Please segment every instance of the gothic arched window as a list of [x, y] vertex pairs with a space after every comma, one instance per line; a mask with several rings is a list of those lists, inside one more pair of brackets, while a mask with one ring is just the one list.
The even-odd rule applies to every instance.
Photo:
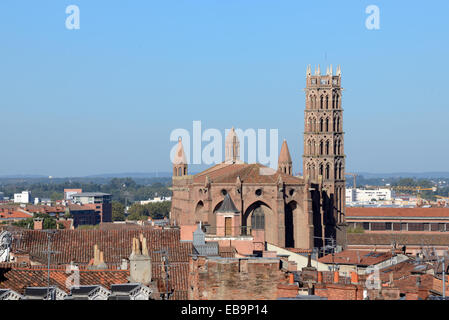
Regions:
[[265, 228], [265, 219], [264, 213], [261, 207], [259, 207], [254, 210], [254, 211], [251, 218], [251, 225], [253, 230], [264, 230]]

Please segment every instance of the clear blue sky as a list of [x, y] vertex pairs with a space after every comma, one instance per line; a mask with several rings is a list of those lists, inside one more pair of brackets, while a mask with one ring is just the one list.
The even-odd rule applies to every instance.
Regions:
[[[301, 165], [305, 76], [307, 64], [320, 64], [323, 71], [326, 64], [342, 64], [345, 143], [348, 171], [386, 172], [409, 171], [448, 171], [449, 109], [447, 94], [449, 67], [449, 1], [299, 1], [249, 0], [123, 1], [99, 0], [43, 1], [1, 0], [0, 5], [0, 91], [1, 143], [0, 174], [41, 174], [57, 176], [75, 176], [104, 173], [170, 171], [169, 151], [173, 145], [169, 140], [170, 132], [176, 128], [192, 129], [192, 120], [201, 120], [204, 128], [279, 128], [279, 146], [283, 138], [287, 139], [297, 173]], [[65, 29], [66, 7], [72, 3], [80, 7], [80, 30]], [[380, 30], [367, 30], [365, 7], [375, 3], [380, 9]]]

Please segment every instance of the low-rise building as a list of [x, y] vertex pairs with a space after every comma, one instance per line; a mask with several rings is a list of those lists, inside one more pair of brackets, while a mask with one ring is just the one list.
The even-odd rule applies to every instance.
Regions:
[[363, 229], [365, 233], [380, 233], [384, 232], [391, 233], [406, 233], [410, 232], [417, 233], [434, 233], [449, 232], [449, 208], [399, 208], [379, 207], [375, 208], [361, 207], [348, 207], [346, 210], [346, 218], [349, 228], [359, 228]]
[[324, 256], [318, 259], [319, 262], [326, 264], [333, 270], [338, 270], [342, 274], [346, 276], [350, 276], [351, 272], [355, 272], [359, 274], [365, 274], [367, 269], [372, 268], [377, 268], [379, 269], [395, 265], [410, 259], [404, 254], [388, 252], [375, 252], [373, 251], [367, 252], [355, 250], [345, 250], [341, 252]]

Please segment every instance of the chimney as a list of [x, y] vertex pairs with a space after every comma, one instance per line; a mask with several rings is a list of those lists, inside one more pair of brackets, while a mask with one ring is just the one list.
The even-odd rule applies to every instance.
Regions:
[[129, 258], [130, 266], [130, 282], [142, 283], [143, 285], [147, 285], [151, 282], [152, 278], [152, 266], [151, 259], [148, 252], [147, 241], [141, 233], [139, 238], [133, 238], [132, 250], [131, 254]]
[[322, 283], [323, 281], [323, 274], [320, 270], [317, 275], [317, 283]]
[[354, 284], [358, 284], [359, 281], [357, 272], [353, 272], [355, 271], [351, 272], [351, 283]]
[[36, 230], [42, 230], [43, 228], [43, 219], [41, 218], [35, 218], [34, 220], [33, 218], [34, 225], [33, 229]]
[[294, 284], [294, 275], [295, 274], [291, 273], [289, 275], [289, 284], [292, 285]]
[[94, 246], [94, 256], [92, 265], [89, 266], [89, 269], [97, 270], [104, 269], [108, 269], [108, 267], [104, 261], [104, 253], [98, 249], [98, 245], [96, 243]]
[[334, 283], [339, 283], [339, 273], [338, 271], [334, 271]]

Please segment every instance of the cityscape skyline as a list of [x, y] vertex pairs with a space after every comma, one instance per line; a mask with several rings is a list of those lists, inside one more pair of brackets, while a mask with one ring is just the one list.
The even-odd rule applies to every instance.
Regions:
[[[153, 3], [137, 2], [125, 7], [114, 3], [77, 1], [81, 14], [80, 30], [67, 30], [64, 25], [66, 3], [58, 5], [45, 1], [38, 4], [30, 3], [26, 13], [19, 3], [0, 4], [1, 33], [5, 47], [0, 56], [6, 62], [0, 82], [2, 86], [1, 110], [5, 119], [19, 119], [4, 122], [4, 150], [0, 168], [0, 175], [39, 174], [58, 177], [92, 175], [106, 172], [170, 172], [169, 152], [176, 142], [169, 142], [170, 132], [177, 128], [191, 129], [193, 120], [201, 120], [205, 127], [223, 131], [229, 128], [279, 129], [278, 149], [285, 138], [289, 144], [295, 174], [301, 170], [305, 76], [307, 65], [342, 65], [342, 82], [345, 111], [344, 130], [348, 172], [410, 172], [447, 171], [446, 161], [449, 151], [441, 147], [448, 140], [442, 129], [449, 114], [446, 101], [438, 98], [445, 90], [444, 77], [449, 67], [441, 63], [449, 50], [441, 24], [448, 3], [441, 3], [438, 8], [425, 5], [407, 6], [380, 1], [381, 23], [379, 31], [365, 29], [367, 2], [345, 6], [325, 0], [326, 10], [313, 3], [300, 4], [290, 0], [276, 6], [272, 2], [245, 3], [231, 2], [226, 5], [201, 1], [193, 3]], [[320, 38], [309, 31], [311, 24]]]

